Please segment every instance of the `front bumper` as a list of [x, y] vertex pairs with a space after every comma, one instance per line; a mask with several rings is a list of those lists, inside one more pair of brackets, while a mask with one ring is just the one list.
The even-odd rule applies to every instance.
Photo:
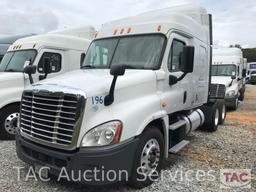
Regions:
[[252, 76], [249, 80], [249, 83], [256, 83], [256, 76]]
[[[49, 175], [53, 175], [59, 177], [61, 172], [62, 174], [64, 168], [68, 175], [69, 181], [74, 181], [91, 185], [97, 185], [108, 184], [122, 181], [126, 181], [130, 176], [133, 164], [135, 152], [136, 151], [139, 139], [137, 138], [124, 143], [121, 143], [114, 146], [110, 146], [99, 148], [80, 148], [75, 151], [71, 152], [61, 151], [44, 147], [26, 140], [18, 134], [16, 136], [16, 149], [18, 157], [25, 162], [33, 166], [40, 166], [49, 167]], [[72, 178], [73, 177], [77, 178], [78, 174], [82, 175], [81, 180], [78, 181]], [[113, 172], [117, 173], [116, 179], [114, 179]], [[98, 169], [97, 173], [94, 172]], [[109, 174], [109, 177], [106, 175]]]
[[227, 107], [231, 107], [235, 105], [237, 97], [238, 96], [229, 97], [225, 96], [225, 103]]

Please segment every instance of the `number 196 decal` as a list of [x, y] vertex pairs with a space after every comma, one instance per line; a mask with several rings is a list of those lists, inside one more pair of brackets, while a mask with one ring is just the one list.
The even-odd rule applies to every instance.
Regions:
[[103, 97], [101, 96], [94, 96], [96, 97], [92, 97], [92, 104], [95, 105], [99, 105], [103, 104]]

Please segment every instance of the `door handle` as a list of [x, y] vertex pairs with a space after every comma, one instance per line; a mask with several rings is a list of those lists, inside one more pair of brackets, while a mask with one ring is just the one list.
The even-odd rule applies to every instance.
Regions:
[[187, 99], [187, 91], [184, 91], [183, 100], [183, 104], [185, 104]]

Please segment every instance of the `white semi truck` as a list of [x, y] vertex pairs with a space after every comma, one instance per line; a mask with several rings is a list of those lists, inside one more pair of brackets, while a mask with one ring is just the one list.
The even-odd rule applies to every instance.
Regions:
[[252, 62], [248, 63], [248, 82], [252, 84], [256, 84], [256, 62]]
[[225, 100], [226, 106], [232, 109], [236, 110], [238, 106], [239, 102], [239, 100], [241, 101], [244, 99], [245, 87], [246, 70], [243, 65], [244, 61], [243, 55], [241, 49], [237, 48], [216, 48], [218, 49], [213, 49], [213, 57], [212, 78], [212, 82], [215, 83], [224, 84], [226, 87], [226, 93]]
[[[154, 11], [104, 24], [89, 47], [81, 70], [74, 71], [30, 86], [25, 89], [22, 96], [20, 124], [17, 130], [16, 140], [18, 157], [24, 161], [34, 166], [39, 170], [42, 165], [50, 168], [44, 170], [44, 175], [50, 174], [58, 176], [65, 168], [68, 175], [82, 173], [81, 182], [92, 184], [105, 184], [124, 180], [134, 187], [141, 188], [152, 183], [150, 177], [161, 169], [164, 159], [168, 157], [170, 153], [176, 153], [190, 142], [186, 136], [192, 131], [202, 126], [209, 131], [216, 131], [221, 118], [225, 118], [225, 111], [222, 111], [225, 92], [225, 85], [211, 84], [211, 44], [212, 40], [211, 17], [205, 9], [195, 6], [181, 6]], [[114, 179], [108, 180], [105, 175], [110, 172], [116, 174], [124, 171], [128, 174], [122, 174]], [[97, 169], [97, 174], [93, 171]]]
[[0, 68], [0, 86], [1, 90], [0, 95], [0, 139], [15, 139], [15, 132], [17, 125], [17, 118], [19, 114], [20, 99], [24, 88], [26, 85], [30, 84], [29, 76], [23, 72], [25, 66], [33, 67], [36, 72], [33, 76], [33, 80], [36, 82], [47, 78], [43, 71], [47, 64], [51, 66], [53, 72], [47, 77], [49, 78], [72, 70], [79, 69], [84, 56], [95, 32], [94, 28], [90, 26], [80, 28], [70, 29], [63, 31], [28, 37], [17, 40], [12, 46], [10, 46], [1, 63]]

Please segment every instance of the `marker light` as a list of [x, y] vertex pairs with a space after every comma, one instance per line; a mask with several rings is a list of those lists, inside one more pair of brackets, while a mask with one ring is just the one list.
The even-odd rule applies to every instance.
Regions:
[[127, 33], [130, 33], [131, 31], [131, 27], [129, 27], [127, 31]]
[[116, 35], [118, 31], [118, 29], [115, 29], [113, 33], [113, 35]]
[[159, 33], [161, 30], [161, 25], [158, 25], [157, 30]]

